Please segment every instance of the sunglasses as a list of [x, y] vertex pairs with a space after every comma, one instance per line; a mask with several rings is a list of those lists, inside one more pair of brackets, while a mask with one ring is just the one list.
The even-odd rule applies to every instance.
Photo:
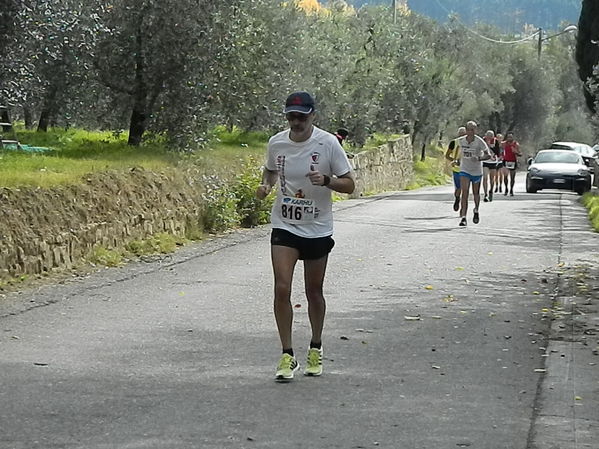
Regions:
[[287, 113], [286, 116], [287, 121], [290, 121], [297, 120], [302, 122], [307, 120], [310, 114], [294, 113]]

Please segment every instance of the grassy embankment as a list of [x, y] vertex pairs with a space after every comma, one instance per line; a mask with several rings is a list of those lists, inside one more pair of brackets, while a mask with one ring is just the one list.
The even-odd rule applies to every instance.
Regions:
[[[20, 142], [35, 147], [44, 147], [50, 150], [42, 152], [30, 152], [0, 149], [0, 188], [38, 187], [45, 188], [81, 183], [86, 174], [109, 170], [124, 171], [132, 167], [138, 167], [157, 172], [172, 170], [192, 164], [198, 168], [197, 172], [203, 173], [210, 184], [206, 197], [210, 203], [204, 228], [208, 232], [218, 232], [250, 221], [254, 224], [263, 223], [268, 219], [269, 202], [259, 204], [254, 200], [253, 193], [260, 180], [259, 168], [263, 159], [267, 135], [260, 133], [227, 132], [223, 129], [216, 129], [208, 147], [193, 154], [170, 151], [161, 140], [151, 140], [136, 148], [127, 145], [127, 135], [116, 135], [110, 132], [93, 132], [77, 129], [64, 130], [55, 128], [46, 133], [17, 129], [17, 136]], [[115, 266], [131, 258], [151, 254], [173, 252], [178, 246], [185, 244], [185, 240], [162, 232], [146, 240], [132, 242], [125, 248], [119, 250], [97, 247], [89, 262], [105, 266]], [[192, 239], [200, 239], [203, 235], [195, 235]]]
[[79, 183], [86, 174], [110, 169], [123, 170], [135, 166], [157, 171], [176, 167], [182, 163], [193, 163], [206, 169], [206, 173], [230, 173], [252, 158], [263, 158], [265, 135], [256, 133], [227, 132], [221, 129], [215, 131], [209, 147], [192, 155], [169, 151], [164, 142], [157, 140], [151, 140], [139, 147], [128, 146], [126, 134], [116, 135], [110, 132], [93, 132], [77, 129], [64, 130], [54, 129], [46, 133], [40, 133], [33, 131], [19, 130], [17, 134], [20, 142], [38, 147], [47, 147], [51, 151], [40, 153], [30, 153], [5, 150], [0, 152], [0, 187], [15, 187], [30, 186], [46, 188], [55, 186]]

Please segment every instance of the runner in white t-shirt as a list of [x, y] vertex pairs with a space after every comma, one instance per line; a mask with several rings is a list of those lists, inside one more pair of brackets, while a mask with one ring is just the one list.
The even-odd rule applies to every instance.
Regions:
[[345, 152], [334, 135], [320, 129], [313, 125], [315, 113], [314, 99], [306, 92], [296, 92], [287, 97], [285, 113], [290, 128], [275, 135], [269, 140], [268, 149], [262, 184], [256, 191], [256, 197], [264, 199], [278, 181], [279, 186], [272, 211], [271, 255], [275, 285], [274, 312], [283, 351], [275, 376], [278, 381], [290, 381], [299, 366], [292, 349], [292, 333], [293, 311], [290, 298], [294, 268], [298, 260], [304, 260], [305, 289], [312, 334], [304, 375], [319, 376], [322, 372], [322, 335], [326, 306], [323, 294], [323, 284], [329, 253], [334, 245], [333, 239], [332, 192], [352, 193], [355, 187], [353, 174]]
[[487, 160], [491, 158], [491, 153], [487, 145], [483, 139], [476, 135], [477, 124], [473, 121], [469, 121], [466, 125], [466, 135], [457, 139], [461, 149], [460, 174], [461, 200], [460, 219], [459, 226], [467, 226], [467, 218], [468, 201], [470, 185], [472, 184], [472, 188], [475, 205], [473, 219], [474, 224], [479, 223], [480, 187], [481, 180], [483, 173], [482, 161]]

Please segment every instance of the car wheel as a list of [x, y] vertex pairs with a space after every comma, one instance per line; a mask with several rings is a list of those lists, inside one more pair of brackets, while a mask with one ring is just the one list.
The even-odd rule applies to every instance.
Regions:
[[537, 189], [532, 186], [532, 182], [531, 181], [527, 176], [526, 181], [526, 192], [529, 193], [536, 193], [537, 191]]

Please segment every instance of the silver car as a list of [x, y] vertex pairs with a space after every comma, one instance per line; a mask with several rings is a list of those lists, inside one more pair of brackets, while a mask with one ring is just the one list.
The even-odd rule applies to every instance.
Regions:
[[598, 161], [598, 157], [597, 153], [594, 148], [589, 145], [583, 143], [573, 142], [553, 142], [550, 147], [552, 149], [557, 149], [572, 150], [578, 153], [582, 156], [584, 163], [590, 168], [590, 172], [593, 173], [594, 171], [594, 167]]
[[546, 189], [561, 189], [573, 191], [581, 195], [591, 189], [591, 177], [590, 170], [579, 153], [569, 150], [548, 149], [539, 151], [535, 157], [529, 161], [529, 165], [526, 180], [526, 191], [529, 193], [535, 193], [539, 190]]

